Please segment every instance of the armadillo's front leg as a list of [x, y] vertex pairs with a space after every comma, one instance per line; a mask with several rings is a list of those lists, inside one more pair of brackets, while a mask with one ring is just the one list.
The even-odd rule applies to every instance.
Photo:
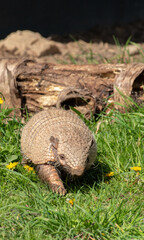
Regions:
[[54, 166], [50, 165], [40, 165], [36, 166], [36, 171], [38, 174], [38, 175], [42, 181], [47, 182], [50, 187], [51, 188], [53, 192], [59, 193], [61, 195], [65, 195], [66, 193], [66, 191], [62, 182], [62, 181], [59, 176], [57, 172], [57, 171]]

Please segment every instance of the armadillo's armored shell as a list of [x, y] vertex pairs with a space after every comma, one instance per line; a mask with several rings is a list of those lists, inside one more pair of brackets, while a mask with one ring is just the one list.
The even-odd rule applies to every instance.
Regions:
[[[28, 122], [24, 128], [22, 132], [21, 141], [21, 146], [22, 152], [25, 158], [29, 159], [35, 164], [41, 164], [45, 163], [49, 161], [54, 157], [51, 153], [50, 148], [51, 144], [50, 140], [51, 136], [52, 136], [58, 139], [58, 154], [65, 153], [71, 160], [70, 167], [76, 166], [74, 161], [81, 161], [79, 155], [84, 153], [85, 155], [89, 150], [92, 140], [95, 141], [91, 132], [79, 117], [74, 113], [70, 111], [66, 111], [61, 109], [51, 109], [49, 110], [45, 110], [38, 113], [33, 116]], [[93, 159], [96, 154], [96, 144], [94, 144], [93, 150]], [[73, 147], [74, 151], [74, 154], [70, 152]], [[83, 152], [81, 154], [81, 148], [83, 148]], [[81, 165], [81, 162], [78, 163]], [[91, 160], [94, 161], [94, 159]]]

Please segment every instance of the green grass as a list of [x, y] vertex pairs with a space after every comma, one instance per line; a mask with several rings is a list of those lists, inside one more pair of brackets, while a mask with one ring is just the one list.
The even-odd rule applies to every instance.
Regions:
[[[143, 195], [144, 180], [144, 107], [137, 107], [123, 114], [116, 111], [107, 116], [103, 112], [99, 117], [98, 121], [102, 121], [100, 128], [96, 136], [98, 153], [97, 154], [97, 159], [94, 166], [88, 171], [75, 183], [64, 182], [69, 193], [66, 196], [62, 197], [55, 194], [50, 191], [47, 185], [41, 183], [36, 174], [27, 171], [19, 164], [12, 170], [7, 169], [6, 166], [10, 161], [21, 161], [20, 146], [20, 132], [22, 127], [22, 123], [14, 117], [9, 117], [11, 110], [5, 109], [0, 109], [0, 202], [0, 239], [20, 239], [24, 240], [47, 239], [97, 239], [101, 240], [110, 239], [122, 240], [133, 239], [144, 239], [144, 193]], [[93, 119], [86, 122], [95, 134], [97, 123]], [[139, 175], [134, 171], [129, 168], [140, 165], [142, 169]], [[111, 171], [115, 173], [113, 177], [104, 176]], [[75, 198], [73, 207], [68, 201]]]

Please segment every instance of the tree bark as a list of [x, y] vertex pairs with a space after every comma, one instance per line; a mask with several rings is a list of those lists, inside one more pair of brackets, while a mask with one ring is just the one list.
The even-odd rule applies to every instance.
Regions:
[[0, 92], [4, 95], [6, 107], [15, 107], [18, 115], [24, 115], [26, 108], [28, 112], [36, 112], [51, 107], [56, 107], [58, 108], [63, 107], [67, 109], [71, 106], [73, 106], [87, 117], [90, 117], [91, 111], [94, 114], [102, 110], [106, 103], [107, 99], [111, 98], [114, 101], [124, 104], [124, 98], [120, 92], [121, 92], [127, 96], [135, 96], [138, 101], [143, 101], [144, 64], [140, 63], [128, 64], [109, 64], [87, 65], [56, 65], [48, 63], [41, 63], [28, 59], [0, 59]]

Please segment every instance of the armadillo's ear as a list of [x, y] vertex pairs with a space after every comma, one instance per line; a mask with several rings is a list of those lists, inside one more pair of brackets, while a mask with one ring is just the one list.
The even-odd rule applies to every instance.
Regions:
[[56, 138], [52, 136], [50, 137], [50, 141], [51, 145], [50, 143], [51, 146], [50, 147], [53, 153], [54, 157], [54, 161], [57, 161], [58, 159], [58, 152], [57, 154], [58, 144], [59, 140]]
[[58, 148], [58, 144], [59, 140], [56, 138], [52, 136], [50, 138], [51, 146], [56, 149]]

